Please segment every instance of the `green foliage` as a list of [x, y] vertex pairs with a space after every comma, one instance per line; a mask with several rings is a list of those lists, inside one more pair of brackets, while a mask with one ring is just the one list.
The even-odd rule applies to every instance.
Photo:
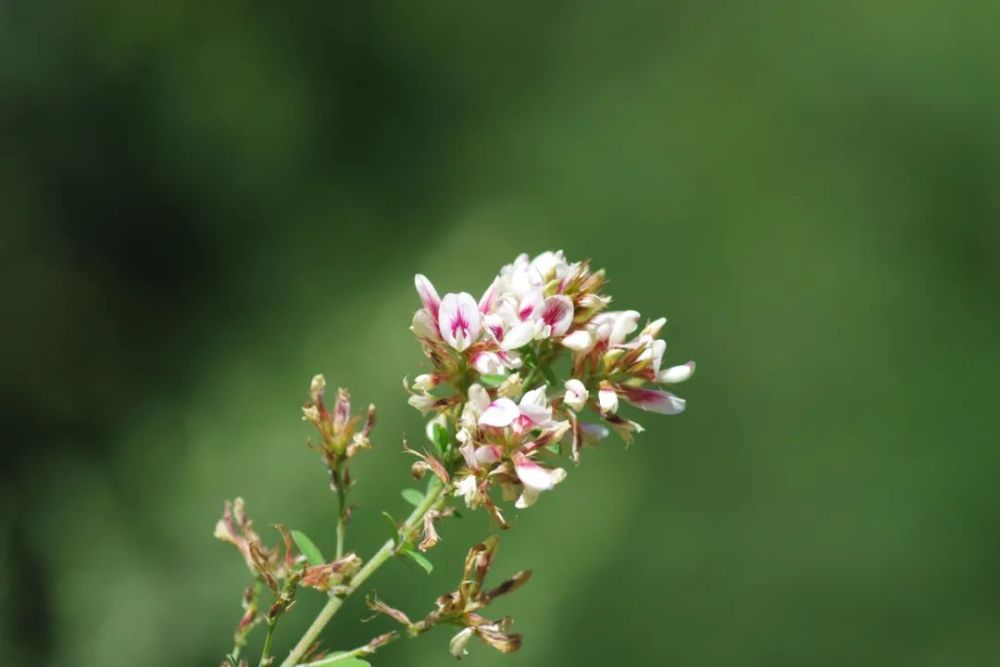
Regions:
[[325, 563], [325, 559], [320, 550], [310, 538], [302, 532], [297, 530], [290, 531], [295, 543], [306, 558], [309, 564], [315, 566]]
[[409, 503], [415, 507], [419, 506], [424, 499], [424, 494], [416, 489], [406, 488], [401, 491], [401, 496]]
[[421, 567], [428, 575], [433, 571], [433, 565], [429, 559], [413, 547], [413, 545], [409, 543], [405, 543], [399, 553]]

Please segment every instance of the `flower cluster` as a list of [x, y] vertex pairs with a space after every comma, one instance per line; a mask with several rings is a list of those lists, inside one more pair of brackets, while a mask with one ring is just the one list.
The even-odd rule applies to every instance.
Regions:
[[[485, 506], [502, 526], [508, 525], [488, 491], [498, 484], [505, 499], [517, 499], [515, 507], [528, 507], [567, 476], [564, 468], [547, 466], [544, 460], [565, 449], [572, 460], [578, 463], [583, 443], [604, 438], [611, 428], [629, 443], [642, 426], [618, 414], [620, 400], [652, 413], [677, 414], [684, 411], [686, 401], [655, 385], [671, 385], [689, 379], [696, 365], [692, 362], [666, 368], [662, 366], [666, 343], [658, 335], [666, 321], [662, 317], [639, 328], [640, 314], [634, 310], [608, 311], [611, 298], [601, 293], [605, 283], [605, 271], [591, 271], [588, 261], [569, 263], [561, 251], [543, 253], [533, 258], [522, 255], [503, 268], [478, 300], [466, 292], [439, 295], [432, 282], [420, 274], [414, 279], [422, 306], [414, 316], [411, 327], [433, 367], [410, 384], [410, 404], [426, 415], [434, 414], [427, 431], [434, 442], [436, 429], [446, 430], [455, 446], [441, 457], [463, 463], [454, 480], [454, 494], [462, 496], [469, 507]], [[559, 357], [565, 352], [571, 357], [567, 377], [561, 380], [556, 375]], [[586, 422], [580, 415], [589, 408], [598, 421]]]
[[483, 586], [497, 550], [497, 534], [470, 549], [458, 588], [437, 598], [434, 610], [417, 622], [369, 594], [369, 607], [400, 622], [406, 629], [384, 632], [358, 647], [326, 657], [319, 636], [326, 624], [379, 567], [392, 560], [406, 560], [429, 574], [435, 566], [427, 555], [442, 539], [439, 529], [461, 503], [470, 508], [483, 507], [502, 529], [508, 526], [499, 498], [526, 509], [568, 476], [558, 457], [579, 463], [584, 444], [597, 442], [614, 431], [629, 444], [642, 427], [619, 412], [620, 403], [663, 414], [679, 414], [686, 403], [662, 387], [687, 380], [694, 371], [694, 362], [664, 367], [665, 342], [658, 336], [666, 321], [661, 318], [640, 326], [640, 314], [634, 310], [609, 311], [611, 297], [602, 293], [606, 281], [604, 270], [592, 271], [588, 262], [568, 262], [561, 251], [519, 257], [503, 268], [478, 300], [467, 292], [440, 295], [426, 276], [415, 276], [420, 303], [411, 326], [431, 366], [406, 385], [410, 404], [428, 418], [426, 432], [430, 445], [417, 452], [404, 442], [403, 451], [417, 457], [410, 469], [414, 479], [427, 478], [426, 490], [404, 489], [400, 495], [413, 507], [406, 519], [398, 522], [388, 511], [382, 513], [389, 523], [389, 538], [364, 561], [348, 548], [348, 526], [355, 506], [348, 503], [354, 482], [347, 464], [359, 452], [370, 448], [376, 408], [354, 416], [347, 389], [339, 389], [332, 408], [327, 408], [325, 377], [316, 374], [301, 416], [319, 432], [319, 442], [308, 444], [320, 454], [338, 505], [335, 546], [329, 557], [303, 532], [277, 525], [285, 547], [266, 547], [247, 516], [242, 500], [227, 502], [215, 536], [235, 546], [255, 579], [244, 591], [241, 616], [225, 667], [244, 667], [249, 661], [241, 655], [255, 626], [267, 625], [259, 666], [274, 665], [273, 641], [279, 618], [293, 607], [298, 590], [318, 589], [328, 600], [279, 667], [306, 667], [338, 663], [368, 665], [363, 659], [396, 640], [416, 637], [440, 625], [459, 628], [449, 642], [450, 654], [461, 659], [474, 637], [505, 654], [520, 648], [522, 636], [510, 632], [511, 618], [489, 619], [482, 611], [498, 597], [520, 588], [532, 575], [524, 569], [491, 590]]

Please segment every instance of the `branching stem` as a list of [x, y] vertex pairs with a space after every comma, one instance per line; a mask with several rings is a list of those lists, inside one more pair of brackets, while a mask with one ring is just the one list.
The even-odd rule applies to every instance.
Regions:
[[[349, 597], [394, 554], [397, 544], [397, 540], [387, 540], [380, 548], [364, 565], [351, 580], [347, 590], [336, 596], [331, 596], [307, 630], [283, 662], [280, 667], [294, 667], [309, 648], [316, 640], [321, 632], [337, 612], [345, 600]], [[418, 526], [427, 512], [432, 509], [440, 499], [445, 487], [443, 483], [436, 476], [432, 476], [423, 499], [402, 525], [399, 532], [401, 536], [408, 535]]]

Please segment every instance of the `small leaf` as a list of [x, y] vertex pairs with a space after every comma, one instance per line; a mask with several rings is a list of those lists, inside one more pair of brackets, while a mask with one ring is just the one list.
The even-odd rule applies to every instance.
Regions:
[[482, 384], [492, 388], [500, 386], [507, 378], [507, 376], [502, 374], [486, 374], [478, 376]]
[[310, 565], [316, 566], [324, 564], [325, 560], [320, 550], [310, 538], [300, 531], [292, 530], [291, 533], [293, 539], [299, 549], [306, 558]]
[[401, 554], [405, 556], [414, 562], [426, 571], [427, 574], [431, 574], [434, 565], [422, 554], [417, 551], [413, 550], [412, 545], [407, 544], [405, 549], [401, 551]]
[[422, 503], [424, 499], [424, 494], [417, 490], [410, 488], [406, 488], [401, 491], [402, 497], [409, 503], [416, 507]]
[[433, 442], [439, 453], [443, 456], [447, 451], [450, 441], [450, 436], [447, 428], [439, 424], [435, 423], [432, 430], [433, 434]]

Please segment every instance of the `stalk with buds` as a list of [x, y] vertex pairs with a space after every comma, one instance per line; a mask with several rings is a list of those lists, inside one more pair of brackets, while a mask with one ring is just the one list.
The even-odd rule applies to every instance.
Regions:
[[485, 582], [500, 540], [496, 533], [471, 548], [456, 590], [437, 597], [433, 609], [417, 621], [369, 592], [367, 606], [403, 626], [377, 635], [362, 646], [327, 654], [319, 645], [320, 634], [348, 597], [357, 592], [372, 574], [392, 558], [407, 558], [429, 572], [433, 566], [425, 554], [441, 540], [438, 526], [455, 513], [455, 505], [487, 511], [497, 529], [508, 530], [509, 502], [517, 509], [529, 508], [568, 476], [560, 459], [579, 464], [584, 447], [604, 439], [613, 431], [628, 444], [643, 427], [618, 412], [622, 402], [653, 413], [680, 414], [686, 402], [662, 387], [688, 380], [696, 368], [693, 362], [663, 368], [666, 343], [658, 337], [666, 319], [651, 320], [640, 329], [638, 311], [608, 311], [612, 299], [603, 293], [605, 271], [592, 271], [588, 262], [568, 263], [561, 251], [520, 257], [502, 269], [478, 301], [467, 292], [440, 295], [424, 275], [414, 279], [421, 304], [410, 325], [430, 365], [412, 381], [403, 380], [411, 405], [425, 417], [427, 443], [413, 448], [403, 440], [403, 451], [412, 457], [411, 474], [428, 482], [423, 493], [406, 489], [403, 496], [415, 506], [408, 518], [393, 525], [392, 537], [366, 560], [347, 549], [347, 528], [352, 516], [350, 459], [370, 447], [376, 412], [372, 404], [365, 414], [352, 414], [348, 390], [339, 389], [331, 411], [326, 404], [326, 382], [321, 374], [313, 378], [302, 418], [316, 428], [319, 440], [308, 444], [319, 453], [337, 500], [336, 553], [328, 559], [305, 534], [276, 525], [281, 541], [279, 547], [266, 547], [247, 516], [242, 498], [227, 503], [214, 535], [237, 547], [253, 578], [242, 595], [243, 612], [234, 632], [233, 647], [222, 665], [249, 667], [248, 659], [242, 656], [249, 634], [258, 627], [267, 628], [258, 666], [274, 665], [273, 640], [281, 617], [290, 611], [301, 588], [319, 590], [329, 599], [309, 628], [281, 662], [281, 667], [337, 665], [347, 667], [370, 664], [364, 660], [393, 641], [418, 637], [439, 625], [453, 628], [448, 650], [456, 659], [465, 656], [473, 637], [504, 654], [520, 648], [522, 635], [510, 632], [512, 619], [483, 615], [492, 601], [523, 586], [531, 576], [530, 570], [519, 571], [491, 589]]

